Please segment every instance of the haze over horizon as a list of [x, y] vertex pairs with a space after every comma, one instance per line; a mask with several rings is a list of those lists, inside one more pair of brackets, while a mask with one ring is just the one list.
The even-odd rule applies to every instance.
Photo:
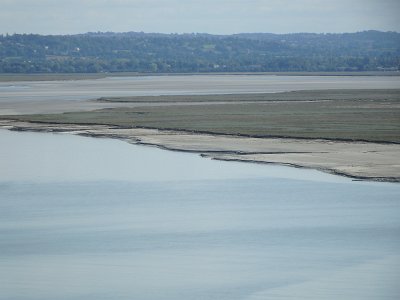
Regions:
[[0, 34], [26, 33], [47, 34], [74, 34], [90, 32], [127, 32], [188, 33], [229, 34], [249, 32], [289, 33], [300, 32], [329, 33], [355, 32], [367, 30], [394, 31], [400, 32], [400, 22], [398, 16], [400, 9], [400, 1], [394, 0], [354, 0], [350, 3], [346, 0], [329, 1], [319, 0], [249, 0], [245, 1], [237, 0], [205, 0], [201, 1], [193, 0], [180, 1], [176, 0], [63, 0], [56, 1], [46, 0], [31, 1], [27, 0], [0, 0], [1, 9], [0, 14]]

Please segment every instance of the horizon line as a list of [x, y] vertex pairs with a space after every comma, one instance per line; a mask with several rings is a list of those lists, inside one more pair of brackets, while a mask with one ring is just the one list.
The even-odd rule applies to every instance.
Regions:
[[65, 34], [61, 33], [57, 34], [28, 33], [0, 33], [1, 36], [27, 35], [52, 36], [72, 36], [76, 35], [99, 34], [127, 34], [131, 33], [142, 34], [147, 34], [170, 35], [199, 35], [222, 36], [230, 36], [244, 34], [261, 34], [280, 35], [303, 34], [327, 35], [344, 34], [352, 34], [368, 32], [391, 33], [399, 34], [400, 32], [393, 30], [384, 31], [380, 30], [372, 29], [364, 29], [366, 30], [347, 32], [300, 32], [302, 31], [296, 32], [279, 33], [267, 32], [260, 32], [262, 31], [254, 32], [241, 32], [225, 34], [212, 33], [202, 32], [183, 32], [179, 33], [175, 32], [171, 32], [167, 33], [163, 32], [156, 32], [134, 31], [90, 31], [78, 33], [73, 33]]

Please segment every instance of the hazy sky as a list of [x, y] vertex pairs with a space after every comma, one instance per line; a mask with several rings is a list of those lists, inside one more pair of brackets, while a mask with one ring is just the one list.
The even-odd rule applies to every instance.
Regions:
[[196, 32], [220, 34], [226, 34], [244, 32], [270, 32], [277, 33], [300, 32], [352, 32], [373, 29], [385, 31], [400, 31], [400, 0], [0, 0], [0, 33], [10, 33], [71, 34], [92, 31], [113, 31], [117, 32], [134, 31], [174, 33], [187, 33]]

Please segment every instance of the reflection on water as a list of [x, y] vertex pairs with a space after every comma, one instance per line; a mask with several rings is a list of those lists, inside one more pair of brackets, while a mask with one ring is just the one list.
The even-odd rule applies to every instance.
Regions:
[[37, 181], [41, 182], [56, 181], [145, 181], [165, 181], [215, 179], [250, 178], [256, 178], [261, 176], [333, 181], [351, 181], [348, 179], [322, 173], [312, 170], [301, 170], [293, 168], [277, 166], [270, 166], [266, 169], [264, 165], [216, 161], [212, 161], [197, 155], [179, 152], [166, 151], [151, 147], [132, 145], [122, 141], [109, 139], [99, 139], [61, 134], [37, 133], [17, 133], [0, 129], [0, 138], [2, 142], [0, 149], [0, 170], [0, 181]]
[[[0, 131], [3, 145], [0, 150], [0, 299], [270, 299], [398, 299], [400, 294], [397, 284], [400, 277], [400, 201], [400, 186], [396, 184], [363, 183], [312, 171], [246, 164], [209, 161], [192, 154], [174, 153], [146, 147], [138, 147], [117, 141], [48, 134], [20, 133]], [[157, 180], [150, 180], [153, 173]]]

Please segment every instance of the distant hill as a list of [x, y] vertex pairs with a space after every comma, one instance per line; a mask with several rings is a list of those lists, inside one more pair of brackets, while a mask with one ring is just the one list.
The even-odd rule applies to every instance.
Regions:
[[400, 33], [392, 32], [366, 31], [354, 33], [331, 34], [296, 33], [292, 34], [248, 33], [229, 35], [192, 34], [166, 34], [133, 32], [121, 33], [103, 32], [74, 35], [56, 35], [48, 36], [28, 34], [0, 35], [0, 73], [82, 73], [113, 72], [164, 72], [168, 73], [187, 72], [227, 72], [334, 71], [395, 71], [400, 69]]

